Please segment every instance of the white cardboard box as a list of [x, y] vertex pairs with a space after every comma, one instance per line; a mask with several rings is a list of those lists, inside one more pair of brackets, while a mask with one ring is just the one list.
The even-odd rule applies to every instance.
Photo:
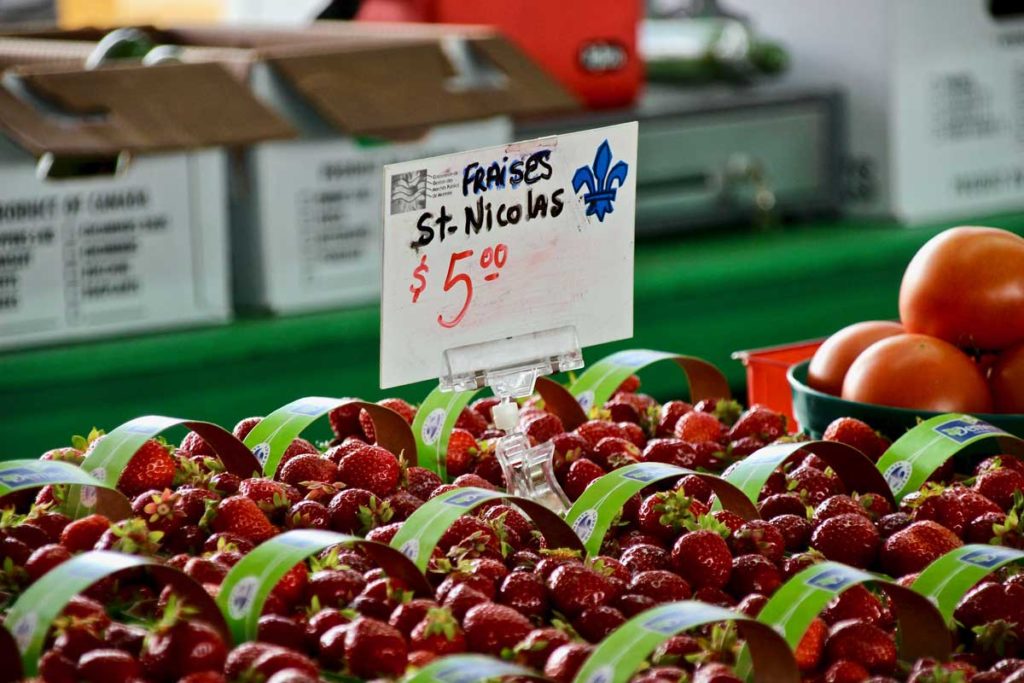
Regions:
[[[231, 312], [230, 294], [227, 166], [225, 152], [214, 145], [250, 142], [289, 134], [283, 124], [222, 67], [215, 64], [144, 67], [138, 65], [89, 71], [72, 62], [8, 68], [0, 97], [0, 349], [69, 341], [117, 333], [145, 331], [227, 321]], [[208, 96], [214, 91], [230, 97], [230, 104], [214, 103], [221, 117], [212, 126], [208, 104], [181, 98], [182, 90]], [[73, 171], [45, 174], [36, 170], [39, 156], [56, 161], [53, 166]], [[15, 55], [17, 46], [2, 44], [0, 57]], [[81, 110], [105, 110], [106, 115], [80, 115]]]
[[[908, 222], [973, 216], [1024, 208], [1024, 4], [999, 0], [730, 0], [727, 6], [751, 16], [760, 32], [783, 41], [792, 56], [792, 69], [786, 79], [799, 84], [837, 84], [844, 86], [849, 102], [852, 197], [850, 208], [862, 214], [891, 215]], [[1015, 4], [1015, 14], [1006, 13]]]

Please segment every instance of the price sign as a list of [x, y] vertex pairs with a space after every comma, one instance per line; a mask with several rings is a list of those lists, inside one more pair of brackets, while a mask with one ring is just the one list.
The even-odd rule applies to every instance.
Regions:
[[632, 309], [637, 123], [627, 124], [386, 166], [384, 170], [384, 243], [382, 301], [381, 386], [385, 388], [441, 376], [444, 351], [573, 326], [581, 347], [632, 336]]

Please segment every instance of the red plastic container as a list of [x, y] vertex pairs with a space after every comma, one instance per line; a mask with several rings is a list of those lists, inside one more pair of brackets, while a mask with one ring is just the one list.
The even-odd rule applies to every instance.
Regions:
[[589, 107], [602, 108], [628, 105], [638, 96], [643, 79], [643, 67], [637, 52], [637, 32], [642, 13], [641, 0], [516, 0], [512, 2], [471, 2], [467, 0], [366, 0], [358, 16], [362, 20], [430, 21], [444, 23], [492, 25], [497, 28]]
[[824, 338], [784, 345], [736, 352], [731, 356], [742, 362], [746, 368], [748, 392], [748, 405], [760, 404], [786, 415], [790, 432], [798, 432], [798, 426], [793, 413], [791, 390], [786, 376], [789, 368], [797, 363], [811, 358], [824, 341]]

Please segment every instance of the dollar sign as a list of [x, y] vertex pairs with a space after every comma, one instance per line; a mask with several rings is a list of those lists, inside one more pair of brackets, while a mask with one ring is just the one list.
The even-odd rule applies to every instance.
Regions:
[[421, 256], [420, 264], [414, 269], [413, 276], [417, 282], [410, 285], [410, 291], [412, 294], [412, 302], [416, 303], [420, 295], [426, 289], [426, 282], [424, 274], [429, 272], [429, 268], [426, 264], [426, 254]]

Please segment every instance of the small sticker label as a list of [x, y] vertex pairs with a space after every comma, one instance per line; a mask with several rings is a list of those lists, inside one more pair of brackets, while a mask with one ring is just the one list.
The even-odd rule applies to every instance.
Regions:
[[597, 510], [589, 509], [582, 513], [572, 524], [572, 528], [579, 538], [585, 543], [589, 540], [595, 529], [598, 516]]
[[589, 413], [594, 404], [595, 394], [593, 390], [588, 390], [581, 393], [576, 399], [585, 413]]
[[901, 460], [893, 463], [884, 471], [883, 477], [893, 493], [897, 494], [903, 490], [910, 478], [913, 471], [912, 462], [905, 460]]
[[436, 408], [427, 415], [421, 430], [421, 437], [424, 444], [429, 445], [433, 445], [440, 437], [447, 414], [445, 408]]
[[92, 476], [100, 481], [106, 481], [107, 473], [105, 467], [97, 467], [90, 472], [91, 476]]
[[579, 52], [579, 59], [580, 65], [585, 71], [593, 73], [606, 73], [618, 71], [625, 67], [628, 61], [628, 53], [626, 47], [617, 41], [603, 40], [597, 40], [584, 45]]
[[961, 418], [943, 423], [934, 427], [935, 431], [945, 437], [959, 444], [963, 444], [979, 436], [987, 434], [1004, 434], [1004, 431], [988, 423]]
[[415, 562], [419, 555], [419, 541], [416, 539], [411, 539], [403, 544], [400, 549], [400, 552], [412, 561]]
[[448, 505], [467, 508], [471, 507], [486, 499], [492, 497], [489, 492], [484, 492], [469, 491], [454, 495], [443, 502]]
[[841, 569], [828, 569], [812, 577], [806, 581], [806, 584], [831, 592], [837, 592], [857, 581], [856, 577], [846, 575]]
[[991, 569], [1002, 562], [1019, 556], [1016, 552], [1003, 550], [996, 546], [993, 547], [969, 552], [959, 558], [961, 562], [977, 566], [988, 569]]
[[586, 683], [611, 683], [614, 678], [614, 669], [611, 665], [606, 665], [593, 672], [586, 680]]
[[691, 624], [692, 620], [689, 615], [683, 614], [674, 614], [670, 613], [656, 616], [642, 623], [643, 627], [649, 630], [668, 635], [674, 635], [682, 629]]
[[266, 442], [263, 442], [256, 445], [252, 448], [252, 452], [262, 467], [266, 464], [271, 452], [270, 444]]
[[96, 506], [98, 495], [96, 487], [92, 486], [83, 486], [80, 490], [80, 501], [83, 506], [87, 508], [93, 508]]
[[252, 607], [255, 601], [256, 592], [259, 587], [259, 581], [258, 577], [250, 576], [242, 579], [235, 585], [231, 592], [228, 603], [229, 607], [229, 612], [232, 619], [239, 620], [245, 618]]
[[36, 612], [28, 612], [21, 617], [13, 626], [11, 631], [20, 651], [24, 653], [30, 645], [38, 623], [38, 618]]
[[330, 410], [337, 404], [337, 400], [333, 399], [318, 397], [303, 398], [286, 407], [289, 413], [300, 415], [319, 416], [324, 412]]

